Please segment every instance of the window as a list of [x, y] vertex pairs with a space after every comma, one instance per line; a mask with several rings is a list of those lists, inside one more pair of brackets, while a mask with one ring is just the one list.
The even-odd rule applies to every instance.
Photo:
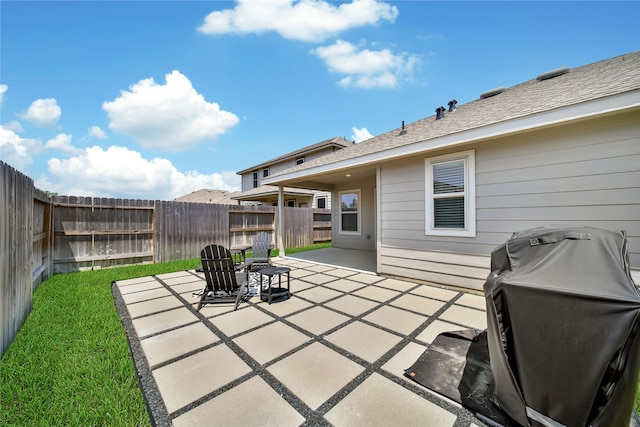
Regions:
[[360, 190], [351, 190], [347, 191], [339, 192], [340, 202], [340, 225], [339, 229], [341, 234], [350, 234], [359, 235], [361, 234], [360, 219], [360, 212], [361, 208], [360, 201]]
[[265, 178], [269, 176], [269, 170], [270, 169], [266, 168], [264, 169], [263, 170], [263, 178]]
[[304, 157], [300, 157], [302, 158], [297, 158], [296, 161], [296, 165], [299, 165], [304, 163], [305, 159]]
[[326, 205], [327, 199], [326, 197], [319, 197], [317, 200], [317, 208], [320, 209], [326, 209]]
[[253, 175], [253, 188], [257, 188], [258, 186], [258, 172], [254, 172]]
[[425, 199], [426, 230], [425, 235], [436, 235], [470, 237], [475, 237], [476, 233], [475, 226], [475, 153], [473, 149], [468, 151], [426, 159], [425, 166], [425, 180], [426, 184]]
[[286, 206], [289, 207], [295, 207], [295, 200], [286, 200], [285, 203]]

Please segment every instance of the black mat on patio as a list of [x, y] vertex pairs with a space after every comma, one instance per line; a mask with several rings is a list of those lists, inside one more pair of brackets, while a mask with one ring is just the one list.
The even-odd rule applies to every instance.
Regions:
[[420, 384], [459, 403], [472, 412], [481, 420], [490, 425], [499, 425], [507, 427], [514, 427], [519, 425], [492, 402], [493, 388], [493, 377], [490, 365], [486, 331], [479, 333], [472, 329], [441, 333], [411, 367], [405, 370], [405, 375]]

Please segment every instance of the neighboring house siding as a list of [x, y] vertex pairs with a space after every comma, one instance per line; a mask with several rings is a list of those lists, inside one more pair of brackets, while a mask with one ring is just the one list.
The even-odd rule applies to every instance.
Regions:
[[[375, 212], [374, 199], [374, 180], [359, 180], [357, 181], [350, 181], [336, 187], [332, 194], [332, 245], [340, 248], [375, 251], [375, 219], [372, 213]], [[359, 235], [345, 234], [340, 234], [340, 203], [339, 192], [345, 190], [360, 190], [361, 204], [361, 229]]]
[[312, 207], [314, 208], [318, 208], [318, 198], [325, 198], [326, 200], [326, 204], [325, 209], [331, 209], [331, 201], [332, 197], [330, 192], [316, 192], [314, 195], [313, 199], [313, 203]]
[[550, 224], [580, 224], [614, 230], [625, 230], [629, 237], [631, 267], [640, 270], [640, 122], [640, 113], [636, 112], [612, 117], [604, 117], [464, 147], [459, 150], [475, 149], [476, 163], [476, 237], [425, 236], [425, 158], [455, 152], [451, 150], [435, 152], [383, 164], [380, 173], [381, 234], [380, 239], [380, 273], [396, 275], [422, 280], [481, 289], [489, 271], [491, 251], [510, 237], [513, 232]]
[[295, 158], [292, 158], [257, 168], [241, 175], [242, 179], [242, 191], [247, 191], [253, 188], [253, 172], [258, 172], [258, 186], [262, 185], [264, 180], [263, 173], [263, 169], [269, 169], [269, 176], [276, 174], [293, 167], [296, 166], [296, 159], [304, 157], [305, 161], [306, 162], [311, 160], [328, 154], [334, 151], [333, 147], [307, 154], [301, 155]]

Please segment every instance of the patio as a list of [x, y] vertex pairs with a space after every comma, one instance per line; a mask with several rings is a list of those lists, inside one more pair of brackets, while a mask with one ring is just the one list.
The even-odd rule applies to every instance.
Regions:
[[313, 425], [353, 426], [364, 425], [481, 426], [481, 422], [458, 404], [432, 392], [405, 377], [404, 372], [424, 351], [434, 338], [443, 331], [473, 328], [486, 329], [485, 302], [482, 296], [387, 278], [363, 271], [288, 257], [274, 259], [274, 265], [291, 267], [291, 299], [269, 305], [255, 296], [234, 312], [232, 304], [208, 305], [197, 313], [192, 292], [203, 288], [205, 281], [192, 270], [115, 282], [113, 288], [116, 303], [127, 334], [145, 399], [153, 422], [157, 426], [218, 425], [273, 425], [282, 426]]

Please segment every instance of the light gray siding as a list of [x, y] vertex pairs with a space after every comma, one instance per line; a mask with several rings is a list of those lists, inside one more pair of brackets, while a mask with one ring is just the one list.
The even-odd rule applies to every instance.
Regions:
[[[365, 179], [361, 180], [344, 182], [332, 192], [332, 198], [334, 202], [332, 204], [332, 246], [342, 248], [375, 251], [375, 206], [374, 201], [375, 181], [370, 179]], [[344, 234], [340, 234], [340, 201], [339, 192], [346, 190], [360, 190], [361, 204], [361, 233], [358, 235]]]
[[480, 289], [489, 271], [489, 257], [492, 250], [506, 241], [514, 231], [551, 224], [580, 224], [614, 230], [625, 230], [629, 237], [631, 267], [640, 270], [640, 112], [631, 112], [499, 139], [465, 147], [459, 150], [476, 149], [476, 237], [425, 236], [425, 158], [453, 152], [439, 151], [383, 164], [380, 171], [380, 229], [379, 272], [430, 281]]

